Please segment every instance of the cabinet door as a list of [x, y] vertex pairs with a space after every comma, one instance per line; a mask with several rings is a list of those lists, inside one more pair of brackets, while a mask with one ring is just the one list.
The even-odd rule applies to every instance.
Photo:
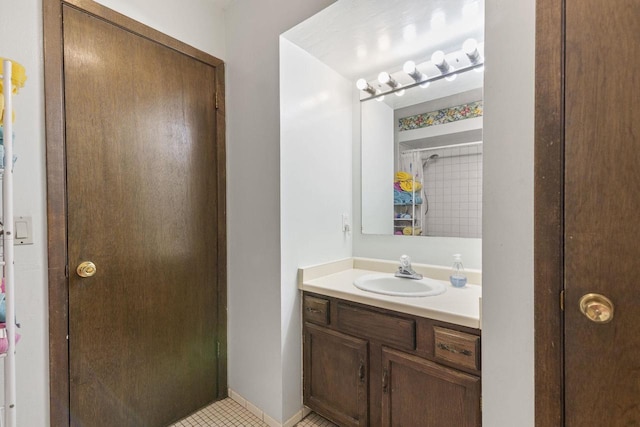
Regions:
[[304, 359], [304, 402], [309, 408], [345, 427], [368, 426], [368, 341], [349, 336], [326, 328], [306, 323], [305, 328]]
[[477, 427], [481, 425], [480, 401], [480, 378], [438, 364], [433, 362], [397, 351], [385, 348], [382, 357], [383, 366], [382, 377], [382, 427]]

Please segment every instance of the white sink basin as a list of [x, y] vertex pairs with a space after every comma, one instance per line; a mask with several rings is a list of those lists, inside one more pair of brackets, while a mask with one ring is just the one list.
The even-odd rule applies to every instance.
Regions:
[[425, 278], [418, 280], [414, 279], [398, 278], [391, 274], [371, 274], [360, 277], [354, 281], [354, 285], [362, 290], [387, 295], [395, 296], [418, 297], [433, 296], [441, 294], [446, 291], [445, 285], [437, 281], [431, 279]]

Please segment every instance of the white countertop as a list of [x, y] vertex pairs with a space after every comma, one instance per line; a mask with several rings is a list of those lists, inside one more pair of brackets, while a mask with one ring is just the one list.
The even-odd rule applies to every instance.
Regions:
[[[463, 288], [455, 288], [447, 281], [439, 280], [446, 285], [446, 292], [440, 295], [424, 297], [404, 297], [390, 296], [364, 291], [355, 287], [353, 283], [357, 278], [369, 274], [378, 274], [382, 271], [388, 270], [388, 262], [382, 261], [380, 266], [371, 264], [376, 260], [347, 259], [324, 265], [300, 269], [299, 278], [299, 286], [301, 290], [400, 312], [433, 319], [473, 328], [481, 329], [481, 318], [480, 307], [482, 286], [469, 284]], [[423, 265], [415, 269], [436, 280], [442, 276], [435, 271], [432, 275], [427, 274], [431, 267]], [[367, 269], [359, 268], [363, 265], [367, 265]]]

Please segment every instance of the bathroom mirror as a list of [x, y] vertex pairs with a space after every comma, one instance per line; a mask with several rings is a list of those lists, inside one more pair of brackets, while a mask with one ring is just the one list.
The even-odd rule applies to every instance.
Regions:
[[[285, 38], [344, 77], [354, 94], [354, 115], [360, 118], [354, 133], [354, 146], [360, 146], [360, 188], [353, 191], [361, 190], [361, 234], [390, 235], [397, 234], [479, 238], [481, 234], [482, 92], [484, 53], [484, 0], [339, 0], [330, 7], [287, 32]], [[412, 178], [400, 186], [399, 195], [394, 180], [398, 172], [407, 172]], [[320, 94], [308, 102], [319, 102]]]
[[392, 95], [390, 100], [364, 99], [361, 105], [362, 231], [366, 234], [385, 234], [481, 238], [482, 188], [482, 97], [481, 76], [473, 75], [458, 77], [468, 81], [459, 86], [461, 92], [435, 99], [425, 98], [424, 90], [418, 86], [407, 90], [401, 99]]
[[[369, 234], [481, 238], [482, 186], [482, 95], [484, 59], [483, 54], [483, 14], [478, 3], [466, 2], [462, 8], [474, 3], [478, 6], [476, 18], [472, 26], [456, 32], [455, 22], [449, 27], [443, 27], [440, 44], [413, 57], [428, 59], [394, 64], [357, 82], [361, 100], [361, 158], [362, 234]], [[448, 70], [439, 62], [443, 57], [446, 62]]]

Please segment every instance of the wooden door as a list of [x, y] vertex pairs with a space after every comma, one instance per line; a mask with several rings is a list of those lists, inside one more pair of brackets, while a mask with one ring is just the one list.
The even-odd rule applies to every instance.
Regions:
[[[599, 425], [616, 426], [640, 425], [640, 288], [638, 284], [640, 273], [640, 123], [638, 116], [640, 105], [640, 2], [633, 0], [566, 0], [565, 188], [564, 209], [565, 235], [565, 352], [565, 425], [573, 427]], [[613, 319], [608, 323], [595, 323], [582, 314], [578, 304], [584, 294], [597, 293], [608, 297], [614, 304]]]
[[[216, 154], [215, 68], [153, 40], [67, 5], [63, 7], [64, 85], [69, 286], [69, 366], [70, 426], [164, 426], [217, 399], [218, 301], [217, 188], [219, 175]], [[76, 265], [88, 260], [96, 264], [95, 276], [83, 278], [76, 273]]]
[[313, 410], [337, 423], [343, 427], [361, 427], [368, 426], [368, 345], [367, 341], [308, 323], [305, 325], [304, 362], [304, 403]]
[[382, 397], [382, 427], [389, 427], [479, 427], [481, 423], [480, 402], [480, 378], [415, 356], [387, 348], [383, 348]]

